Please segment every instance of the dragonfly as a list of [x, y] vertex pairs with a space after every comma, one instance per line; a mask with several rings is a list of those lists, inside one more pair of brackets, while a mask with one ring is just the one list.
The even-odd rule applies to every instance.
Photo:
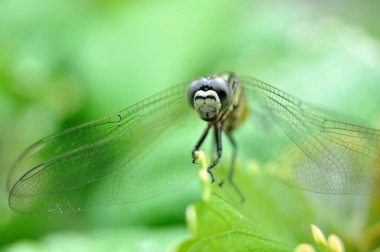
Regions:
[[[374, 192], [379, 178], [380, 148], [380, 130], [370, 128], [337, 120], [327, 112], [255, 78], [236, 75], [232, 73], [218, 73], [173, 86], [119, 112], [111, 115], [64, 131], [44, 138], [26, 149], [13, 166], [8, 177], [9, 205], [16, 212], [27, 214], [39, 214], [71, 212], [109, 204], [133, 202], [156, 196], [185, 184], [190, 176], [195, 176], [190, 160], [190, 152], [195, 163], [194, 153], [201, 148], [210, 131], [214, 130], [215, 158], [207, 168], [211, 183], [215, 181], [214, 171], [222, 157], [223, 149], [222, 139], [227, 136], [233, 151], [228, 180], [243, 198], [233, 179], [237, 148], [235, 133], [242, 125], [249, 124], [249, 118], [258, 118], [258, 111], [262, 112], [286, 137], [292, 144], [292, 148], [284, 155], [277, 171], [278, 176], [287, 183], [305, 190], [321, 193], [336, 194], [368, 194]], [[200, 133], [199, 140], [195, 140]]]

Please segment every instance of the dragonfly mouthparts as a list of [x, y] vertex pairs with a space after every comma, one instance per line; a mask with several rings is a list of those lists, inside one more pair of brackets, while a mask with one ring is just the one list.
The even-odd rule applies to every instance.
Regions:
[[216, 92], [212, 90], [202, 91], [204, 90], [200, 90], [196, 92], [193, 102], [194, 106], [194, 107], [199, 114], [201, 118], [207, 121], [214, 119], [218, 114], [220, 110], [221, 106], [221, 103], [219, 98]]

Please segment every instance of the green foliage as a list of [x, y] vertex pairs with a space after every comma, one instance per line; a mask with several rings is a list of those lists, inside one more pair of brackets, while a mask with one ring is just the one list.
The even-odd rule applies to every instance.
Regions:
[[95, 252], [112, 251], [140, 251], [144, 252], [157, 251], [167, 251], [168, 248], [172, 246], [173, 241], [178, 241], [183, 239], [187, 236], [186, 231], [183, 227], [168, 227], [159, 229], [149, 228], [115, 228], [109, 229], [105, 228], [97, 229], [86, 232], [58, 232], [49, 234], [40, 241], [25, 240], [16, 243], [1, 251], [8, 252], [38, 252], [53, 251], [57, 252], [72, 251], [91, 251]]
[[[340, 236], [348, 251], [367, 251], [364, 247], [373, 246], [365, 243], [367, 238], [365, 233], [367, 228], [362, 221], [368, 217], [367, 209], [373, 207], [369, 197], [336, 195], [324, 195], [309, 193], [287, 185], [280, 181], [256, 164], [251, 164], [245, 169], [239, 167], [236, 172], [235, 181], [247, 199], [241, 203], [235, 189], [226, 181], [221, 188], [217, 182], [211, 186], [212, 193], [210, 198], [188, 207], [187, 212], [187, 223], [193, 237], [179, 246], [179, 251], [217, 251], [221, 249], [239, 251], [292, 251], [301, 243], [321, 244], [314, 234], [314, 242], [309, 228], [315, 224]], [[214, 169], [216, 176], [220, 181], [225, 178], [228, 170], [220, 166]], [[330, 236], [328, 241], [336, 245], [335, 236]], [[204, 194], [210, 187], [204, 184]], [[355, 224], [353, 218], [358, 218]], [[358, 226], [360, 222], [362, 226]]]
[[272, 239], [267, 235], [258, 229], [258, 225], [252, 222], [252, 220], [238, 209], [234, 207], [223, 199], [214, 194], [209, 202], [201, 202], [189, 207], [187, 211], [188, 217], [188, 224], [192, 230], [193, 238], [183, 243], [177, 251], [267, 251], [292, 251], [291, 246], [287, 246], [283, 243]]

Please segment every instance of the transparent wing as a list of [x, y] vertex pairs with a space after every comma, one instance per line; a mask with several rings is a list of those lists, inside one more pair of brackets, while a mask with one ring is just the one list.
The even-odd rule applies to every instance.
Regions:
[[272, 170], [287, 182], [303, 189], [323, 193], [346, 194], [365, 194], [373, 192], [379, 179], [380, 147], [380, 130], [372, 129], [335, 120], [326, 113], [270, 85], [249, 77], [241, 77], [240, 82], [248, 98], [252, 111], [263, 110], [286, 134], [294, 144], [285, 151], [277, 167]]
[[197, 170], [191, 167], [190, 151], [194, 143], [192, 132], [200, 130], [194, 126], [194, 122], [199, 122], [191, 111], [186, 98], [186, 91], [187, 85], [181, 84], [157, 94], [118, 113], [62, 132], [43, 139], [35, 144], [25, 151], [13, 168], [8, 179], [9, 201], [10, 206], [14, 211], [31, 214], [50, 213], [81, 210], [100, 205], [141, 200], [164, 192], [174, 187], [183, 185], [191, 177], [190, 173]]

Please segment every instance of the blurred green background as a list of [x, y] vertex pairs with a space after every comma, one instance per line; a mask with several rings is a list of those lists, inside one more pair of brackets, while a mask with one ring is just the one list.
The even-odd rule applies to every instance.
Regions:
[[120, 110], [167, 87], [211, 72], [227, 70], [258, 78], [297, 96], [333, 109], [367, 125], [380, 128], [380, 33], [378, 12], [380, 5], [379, 1], [251, 1], [245, 0], [135, 1], [36, 0], [32, 2], [23, 0], [1, 0], [0, 5], [0, 175], [1, 182], [0, 199], [0, 248], [6, 251], [79, 251], [97, 248], [101, 251], [108, 250], [154, 251], [165, 250], [174, 242], [190, 236], [186, 230], [185, 209], [188, 204], [199, 200], [199, 189], [196, 182], [181, 195], [164, 196], [149, 202], [112, 206], [77, 214], [57, 216], [24, 216], [11, 212], [7, 204], [6, 177], [11, 166], [23, 149], [46, 135]]

